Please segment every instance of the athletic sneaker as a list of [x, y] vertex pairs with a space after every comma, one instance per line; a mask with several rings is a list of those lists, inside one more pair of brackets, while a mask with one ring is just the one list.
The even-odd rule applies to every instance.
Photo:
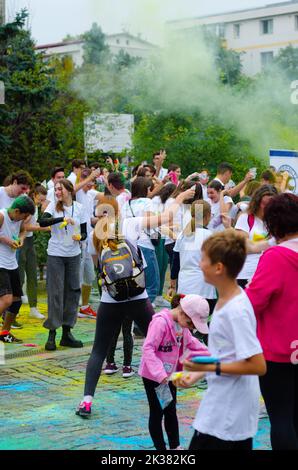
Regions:
[[30, 318], [43, 319], [45, 318], [45, 316], [39, 312], [39, 311], [36, 307], [32, 307], [31, 309], [30, 307], [30, 311], [29, 316]]
[[87, 318], [85, 317], [92, 318], [96, 319], [97, 315], [95, 311], [94, 311], [90, 305], [89, 306], [84, 308], [82, 307], [81, 306], [80, 310], [78, 314], [78, 317], [83, 318]]
[[23, 325], [18, 322], [17, 322], [15, 319], [11, 325], [11, 328], [14, 329], [22, 329], [23, 327]]
[[128, 378], [135, 374], [134, 370], [129, 366], [123, 366], [123, 370], [122, 368], [123, 374], [122, 373], [123, 377], [124, 378]]
[[120, 370], [119, 369], [116, 365], [115, 363], [107, 363], [105, 367], [103, 372], [108, 375], [111, 375], [116, 373]]
[[82, 401], [77, 408], [76, 413], [76, 415], [80, 416], [84, 418], [87, 418], [91, 416], [91, 407], [92, 403], [89, 403]]
[[15, 342], [16, 343], [22, 343], [23, 341], [19, 339], [18, 339], [13, 335], [10, 332], [6, 331], [2, 331], [0, 335], [0, 341], [1, 341], [8, 344], [11, 343]]
[[206, 379], [202, 379], [198, 384], [198, 388], [202, 390], [206, 390], [208, 388], [208, 384]]

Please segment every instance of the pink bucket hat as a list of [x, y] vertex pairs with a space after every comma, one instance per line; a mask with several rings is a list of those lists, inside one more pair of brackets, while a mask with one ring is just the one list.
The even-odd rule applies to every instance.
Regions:
[[210, 311], [208, 302], [202, 297], [198, 295], [193, 294], [189, 294], [180, 300], [180, 305], [185, 314], [191, 319], [195, 327], [200, 333], [205, 334], [209, 334], [209, 329], [207, 323]]

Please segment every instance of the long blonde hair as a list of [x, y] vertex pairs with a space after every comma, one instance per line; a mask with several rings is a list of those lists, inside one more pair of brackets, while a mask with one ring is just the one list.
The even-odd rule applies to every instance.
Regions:
[[184, 236], [190, 236], [195, 232], [196, 228], [201, 227], [199, 226], [203, 227], [206, 217], [211, 215], [211, 207], [209, 203], [207, 201], [203, 200], [197, 200], [192, 203], [191, 208], [191, 220], [185, 228], [183, 232]]
[[117, 202], [115, 198], [111, 196], [106, 196], [101, 199], [100, 203], [96, 206], [96, 215], [99, 219], [95, 227], [93, 235], [93, 243], [97, 253], [101, 253], [104, 248], [108, 246], [114, 251], [117, 247], [117, 243], [123, 238], [119, 232], [119, 207]]

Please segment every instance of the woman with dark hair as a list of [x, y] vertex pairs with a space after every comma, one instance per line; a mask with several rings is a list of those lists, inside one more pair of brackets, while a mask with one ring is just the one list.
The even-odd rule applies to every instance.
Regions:
[[195, 190], [195, 194], [193, 198], [185, 201], [176, 215], [173, 221], [174, 230], [172, 231], [172, 235], [166, 238], [165, 243], [165, 247], [169, 257], [170, 263], [170, 267], [172, 268], [173, 255], [173, 251], [175, 244], [176, 240], [179, 235], [189, 222], [191, 218], [190, 208], [193, 202], [197, 200], [201, 200], [203, 197], [202, 187], [200, 183], [185, 180], [181, 181], [176, 189], [166, 203], [165, 208], [172, 204], [174, 199], [185, 190], [192, 188]]
[[[159, 269], [160, 282], [159, 291], [154, 304], [158, 307], [168, 307], [168, 301], [163, 298], [163, 291], [165, 282], [165, 278], [169, 260], [168, 254], [165, 248], [165, 235], [161, 234], [158, 241], [155, 245], [155, 251]], [[156, 196], [153, 197], [152, 202], [152, 212], [157, 215], [163, 213], [165, 209], [165, 205], [167, 201], [171, 196], [176, 189], [176, 185], [172, 183], [167, 183], [160, 189]]]
[[298, 295], [298, 196], [286, 193], [272, 198], [268, 203], [264, 211], [264, 222], [269, 232], [277, 241], [277, 245], [267, 249], [261, 257], [255, 274], [246, 292], [253, 306], [257, 321], [257, 333], [262, 346], [267, 364], [267, 374], [260, 378], [261, 391], [267, 408], [271, 425], [271, 442], [273, 450], [298, 450], [298, 317], [297, 313]]
[[75, 339], [71, 333], [76, 321], [80, 295], [80, 268], [81, 254], [80, 241], [84, 241], [87, 237], [87, 221], [83, 206], [74, 200], [74, 189], [72, 184], [69, 180], [63, 179], [55, 184], [54, 189], [57, 203], [50, 203], [39, 222], [41, 227], [52, 227], [51, 236], [48, 246], [47, 277], [48, 309], [48, 317], [43, 326], [49, 330], [49, 337], [44, 349], [51, 351], [56, 350], [56, 330], [62, 326], [63, 334], [59, 345], [76, 348], [84, 347], [82, 342]]
[[228, 192], [220, 181], [216, 179], [210, 182], [207, 189], [208, 201], [211, 207], [211, 219], [208, 226], [209, 229], [215, 232], [223, 231], [226, 227], [224, 222], [223, 215], [228, 215], [233, 207], [233, 202], [232, 197], [228, 196]]
[[[154, 215], [152, 208], [152, 201], [148, 197], [149, 190], [152, 189], [152, 181], [145, 177], [138, 177], [132, 182], [131, 189], [132, 198], [123, 205], [121, 209], [121, 215], [123, 219], [135, 217], [141, 217], [147, 215]], [[151, 303], [154, 303], [156, 297], [159, 291], [159, 270], [154, 247], [152, 241], [156, 232], [150, 231], [144, 229], [141, 236], [138, 241], [137, 245], [139, 246], [146, 261], [147, 266], [145, 269], [146, 289]]]
[[172, 183], [173, 183], [177, 186], [178, 186], [181, 175], [181, 168], [179, 165], [175, 164], [170, 164], [168, 170], [168, 175]]
[[[263, 241], [268, 238], [268, 230], [264, 223], [264, 210], [272, 198], [278, 194], [276, 188], [270, 185], [263, 185], [254, 192], [250, 201], [247, 212], [240, 215], [235, 226], [235, 229], [242, 232], [246, 238], [253, 242]], [[243, 268], [238, 276], [238, 284], [244, 288], [249, 280], [251, 280], [257, 267], [261, 254], [253, 253], [248, 254]]]

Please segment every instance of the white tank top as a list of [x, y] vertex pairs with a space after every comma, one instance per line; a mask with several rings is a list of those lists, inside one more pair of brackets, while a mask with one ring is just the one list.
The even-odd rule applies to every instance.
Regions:
[[[3, 223], [1, 228], [0, 226], [0, 237], [6, 237], [11, 239], [19, 237], [20, 229], [23, 221], [12, 221], [10, 218], [6, 209], [2, 209], [0, 212], [4, 217]], [[10, 270], [18, 269], [18, 265], [16, 257], [16, 250], [12, 249], [7, 245], [3, 243], [0, 243], [0, 268], [4, 268]]]

